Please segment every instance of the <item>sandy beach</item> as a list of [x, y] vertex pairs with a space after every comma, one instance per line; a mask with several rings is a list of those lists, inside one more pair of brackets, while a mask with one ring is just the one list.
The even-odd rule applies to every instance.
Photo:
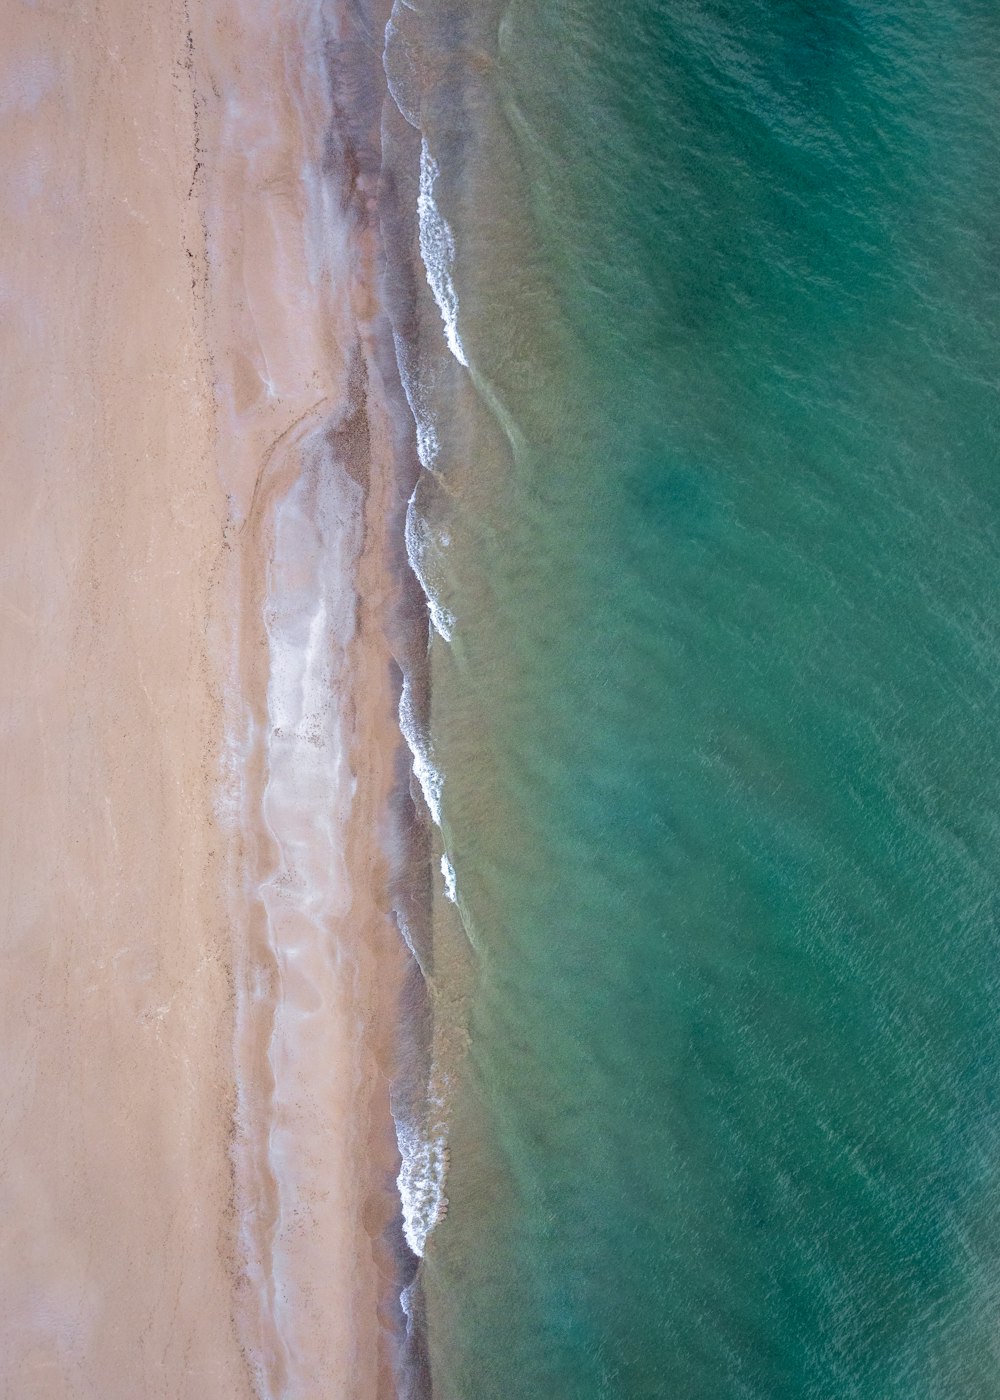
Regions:
[[390, 391], [383, 382], [370, 210], [379, 151], [363, 139], [377, 111], [356, 100], [357, 129], [331, 157], [331, 51], [350, 72], [352, 22], [294, 5], [114, 3], [35, 8], [8, 1], [0, 106], [4, 454], [0, 482], [0, 702], [4, 787], [0, 865], [4, 973], [0, 1041], [6, 1071], [0, 1154], [0, 1394], [15, 1397], [321, 1397], [393, 1395], [400, 1315], [395, 1293], [398, 1163], [388, 1096], [405, 951], [387, 911], [392, 854], [384, 815], [400, 768], [394, 673], [387, 635], [394, 596], [389, 544], [401, 507]]

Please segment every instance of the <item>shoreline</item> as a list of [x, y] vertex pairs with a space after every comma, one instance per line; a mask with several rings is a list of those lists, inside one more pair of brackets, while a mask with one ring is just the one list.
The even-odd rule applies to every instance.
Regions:
[[[275, 52], [276, 69], [297, 75], [292, 144], [286, 120], [267, 146], [257, 113], [254, 158], [208, 217], [209, 248], [241, 250], [238, 259], [217, 255], [212, 291], [222, 306], [238, 307], [240, 280], [248, 310], [216, 386], [223, 440], [237, 451], [228, 466], [242, 498], [231, 493], [228, 597], [239, 597], [242, 622], [229, 644], [230, 791], [239, 773], [230, 838], [230, 903], [236, 929], [237, 1068], [240, 1102], [233, 1152], [238, 1212], [243, 1222], [240, 1330], [263, 1394], [308, 1395], [318, 1383], [341, 1395], [429, 1394], [422, 1338], [404, 1318], [401, 1292], [411, 1287], [416, 1264], [400, 1232], [398, 1123], [393, 1112], [403, 1079], [420, 1095], [428, 994], [392, 915], [393, 891], [411, 883], [423, 841], [412, 807], [408, 758], [398, 723], [400, 646], [411, 660], [426, 635], [426, 609], [415, 604], [407, 559], [399, 547], [415, 464], [413, 422], [399, 383], [392, 329], [380, 300], [381, 56], [372, 54], [360, 10], [319, 6], [304, 14], [301, 30], [277, 11], [253, 52]], [[233, 97], [210, 68], [208, 82], [219, 109], [215, 138], [205, 144], [207, 207], [212, 211], [211, 151], [224, 151], [227, 100], [242, 110], [243, 65], [233, 65]], [[262, 258], [246, 251], [249, 195], [261, 196], [270, 233]], [[255, 397], [244, 369], [257, 358]]]
[[377, 34], [389, 17], [351, 4], [299, 6], [224, 0], [207, 12], [112, 3], [109, 9], [24, 18], [23, 53], [34, 74], [2, 135], [16, 190], [6, 210], [21, 286], [9, 351], [30, 392], [8, 397], [10, 561], [0, 596], [8, 780], [18, 829], [7, 832], [2, 890], [12, 914], [12, 987], [4, 1049], [21, 1076], [14, 1094], [15, 1149], [2, 1160], [5, 1376], [24, 1396], [121, 1392], [182, 1397], [422, 1397], [430, 1392], [413, 1255], [404, 1239], [399, 1194], [398, 1113], [420, 1106], [429, 1075], [431, 995], [396, 920], [405, 907], [411, 933], [431, 914], [429, 839], [398, 718], [403, 672], [416, 677], [427, 642], [427, 606], [405, 554], [406, 509], [419, 471], [413, 418], [401, 384], [385, 292], [382, 217], [392, 199], [380, 141], [386, 85]]

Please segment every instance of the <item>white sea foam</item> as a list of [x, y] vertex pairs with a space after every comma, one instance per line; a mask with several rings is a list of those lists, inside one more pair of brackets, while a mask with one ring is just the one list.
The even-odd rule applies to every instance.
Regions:
[[457, 887], [454, 867], [446, 853], [441, 856], [441, 871], [443, 877], [446, 897], [452, 902], [457, 904]]
[[447, 1145], [447, 1123], [444, 1094], [440, 1088], [433, 1088], [427, 1098], [427, 1122], [422, 1125], [396, 1119], [397, 1140], [402, 1161], [397, 1183], [401, 1198], [404, 1234], [410, 1247], [419, 1258], [423, 1256], [428, 1235], [447, 1212], [447, 1201], [444, 1190], [448, 1162]]
[[412, 1334], [414, 1323], [414, 1297], [417, 1287], [416, 1277], [412, 1282], [400, 1291], [400, 1302], [407, 1321], [406, 1330], [408, 1338]]
[[[405, 522], [405, 542], [409, 563], [425, 594], [432, 625], [444, 640], [451, 641], [455, 618], [441, 602], [430, 581], [426, 558], [434, 546], [443, 547], [450, 543], [448, 534], [441, 534], [434, 538], [426, 521], [416, 508], [416, 488], [408, 501]], [[399, 336], [395, 334], [397, 360], [405, 393], [415, 422], [418, 457], [424, 470], [431, 473], [435, 471], [439, 448], [439, 442], [434, 422], [426, 406], [422, 385], [408, 367], [409, 356]]]
[[445, 1206], [444, 1183], [446, 1167], [445, 1137], [425, 1137], [420, 1131], [397, 1124], [397, 1139], [402, 1159], [402, 1165], [397, 1180], [402, 1206], [404, 1234], [411, 1249], [419, 1257], [423, 1256], [427, 1237], [440, 1219]]
[[439, 442], [433, 421], [416, 418], [416, 430], [418, 457], [425, 469], [431, 470], [436, 462], [439, 450]]
[[414, 772], [431, 816], [437, 826], [441, 828], [441, 800], [443, 784], [443, 776], [433, 764], [429, 742], [419, 728], [414, 711], [411, 686], [409, 677], [404, 676], [399, 708], [400, 729], [412, 755]]
[[451, 641], [455, 618], [442, 604], [430, 581], [428, 568], [429, 556], [435, 544], [429, 525], [416, 509], [416, 489], [408, 501], [405, 524], [405, 538], [407, 554], [410, 565], [424, 592], [432, 625], [445, 641]]
[[434, 472], [439, 452], [439, 440], [434, 422], [426, 401], [426, 395], [423, 383], [414, 371], [411, 363], [412, 355], [399, 333], [394, 330], [394, 340], [397, 362], [404, 391], [415, 422], [418, 459], [425, 470]]
[[459, 363], [468, 368], [468, 361], [458, 331], [458, 300], [451, 275], [455, 254], [455, 242], [449, 225], [440, 212], [434, 198], [434, 186], [440, 171], [424, 136], [421, 144], [420, 177], [418, 201], [419, 243], [428, 281], [443, 320], [448, 346]]
[[[401, 1201], [404, 1233], [410, 1247], [419, 1258], [423, 1256], [428, 1235], [448, 1209], [444, 1189], [447, 1166], [446, 1087], [435, 1074], [421, 1113], [394, 1113], [401, 1165], [397, 1181]], [[435, 203], [434, 189], [440, 170], [422, 136], [417, 207], [420, 250], [430, 288], [442, 318], [448, 349], [464, 368], [469, 364], [458, 329], [459, 303], [452, 275], [455, 257], [453, 232]], [[407, 34], [416, 8], [406, 0], [396, 0], [387, 27], [383, 60], [390, 92], [405, 119], [419, 129], [420, 80]], [[436, 535], [418, 509], [415, 490], [406, 511], [405, 540], [409, 563], [426, 597], [431, 626], [445, 641], [451, 640], [455, 620], [434, 589], [434, 553], [447, 546], [447, 535]], [[400, 377], [415, 424], [418, 459], [425, 473], [437, 472], [440, 444], [429, 401], [435, 380], [427, 381], [427, 365], [414, 365], [413, 350], [394, 334]], [[433, 742], [418, 722], [410, 678], [404, 675], [399, 705], [399, 726], [411, 753], [413, 771], [433, 822], [441, 829], [443, 776], [433, 761]], [[457, 898], [454, 869], [445, 854], [441, 866], [447, 897], [455, 902]], [[402, 1290], [401, 1301], [410, 1328], [412, 1324], [412, 1288]], [[400, 933], [416, 958], [411, 932], [400, 919]]]

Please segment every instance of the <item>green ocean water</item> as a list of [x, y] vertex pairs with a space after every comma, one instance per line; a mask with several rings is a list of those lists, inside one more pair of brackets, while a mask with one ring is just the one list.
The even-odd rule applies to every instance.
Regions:
[[588, 1400], [598, 1397], [980, 1400], [1000, 1396], [1000, 73], [1000, 7], [985, 0], [517, 0], [468, 15], [442, 8], [466, 96], [427, 106], [427, 133], [440, 165], [437, 200], [454, 233], [458, 324], [471, 367], [451, 428], [441, 427], [449, 485], [438, 506], [444, 600], [456, 618], [452, 643], [433, 646], [433, 729], [447, 836], [472, 956], [465, 978], [470, 1043], [452, 1112], [449, 1215], [434, 1233], [423, 1265], [434, 1394], [444, 1400]]

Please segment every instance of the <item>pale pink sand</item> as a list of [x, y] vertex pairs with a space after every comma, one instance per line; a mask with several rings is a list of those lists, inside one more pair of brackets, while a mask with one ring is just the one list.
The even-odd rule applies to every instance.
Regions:
[[0, 72], [0, 348], [3, 438], [0, 471], [0, 896], [3, 982], [0, 1006], [0, 1394], [16, 1397], [332, 1398], [391, 1394], [392, 1343], [382, 1319], [392, 1279], [381, 1232], [391, 1215], [395, 1157], [386, 1095], [401, 947], [383, 912], [388, 868], [378, 837], [397, 747], [385, 627], [387, 523], [393, 490], [380, 388], [373, 373], [342, 464], [320, 432], [346, 404], [355, 341], [365, 361], [372, 250], [365, 233], [323, 199], [315, 178], [327, 112], [312, 12], [300, 3], [205, 0], [190, 19], [183, 0], [87, 0], [34, 6], [3, 0]]

